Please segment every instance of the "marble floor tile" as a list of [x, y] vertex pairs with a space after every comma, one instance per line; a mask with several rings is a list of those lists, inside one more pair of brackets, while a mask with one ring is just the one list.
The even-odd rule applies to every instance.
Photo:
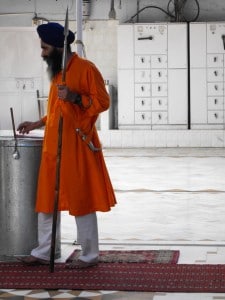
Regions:
[[[147, 149], [105, 149], [104, 153], [106, 162], [118, 202], [117, 206], [107, 213], [98, 213], [98, 218], [100, 245], [100, 250], [131, 249], [135, 250], [148, 249], [174, 249], [180, 251], [179, 263], [200, 264], [225, 264], [225, 148], [153, 148]], [[143, 293], [116, 291], [74, 291], [68, 290], [46, 291], [0, 290], [0, 300], [7, 298], [11, 300], [30, 299], [96, 299], [111, 300], [115, 299], [158, 300], [225, 300], [225, 293]], [[76, 230], [74, 218], [63, 212], [62, 217], [62, 257], [57, 261], [64, 261], [78, 245], [72, 245], [76, 239]]]

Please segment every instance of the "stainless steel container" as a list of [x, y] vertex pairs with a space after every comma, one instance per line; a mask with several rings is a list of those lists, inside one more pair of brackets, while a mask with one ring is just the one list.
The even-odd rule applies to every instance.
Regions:
[[[21, 138], [17, 139], [17, 149], [19, 152], [19, 158], [15, 159], [13, 155], [15, 148], [15, 142], [13, 137], [6, 137], [0, 136], [0, 260], [11, 260], [14, 256], [21, 255], [29, 255], [31, 250], [37, 245], [37, 213], [35, 213], [35, 204], [38, 174], [41, 156], [43, 138]], [[56, 258], [60, 257], [60, 236], [58, 236], [56, 242]]]

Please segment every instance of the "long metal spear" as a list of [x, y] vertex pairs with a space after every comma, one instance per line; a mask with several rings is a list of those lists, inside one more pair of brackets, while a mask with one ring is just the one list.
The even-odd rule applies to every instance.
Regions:
[[[54, 205], [53, 215], [52, 230], [51, 247], [50, 260], [50, 273], [54, 272], [55, 249], [56, 237], [57, 218], [58, 210], [59, 193], [60, 187], [60, 179], [61, 157], [62, 141], [63, 123], [63, 118], [61, 112], [60, 115], [58, 127], [58, 144], [57, 151], [56, 172], [55, 192]], [[68, 8], [67, 6], [66, 15], [64, 29], [64, 45], [62, 61], [62, 83], [64, 84], [66, 79], [66, 75], [67, 53], [67, 38], [69, 30], [68, 29]]]

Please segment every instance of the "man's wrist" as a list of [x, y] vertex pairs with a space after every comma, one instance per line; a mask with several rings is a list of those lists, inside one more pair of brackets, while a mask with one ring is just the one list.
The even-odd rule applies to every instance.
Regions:
[[82, 103], [82, 100], [81, 95], [80, 95], [76, 93], [70, 92], [68, 99], [68, 100], [74, 104], [77, 104], [78, 105]]
[[80, 94], [76, 94], [74, 101], [74, 104], [80, 105], [82, 102], [82, 98]]
[[36, 124], [36, 128], [39, 128], [45, 126], [45, 123], [43, 119], [41, 119], [37, 121]]
[[81, 95], [77, 94], [78, 93], [73, 93], [72, 97], [71, 98], [72, 101], [70, 101], [74, 104], [79, 104], [77, 105], [81, 104], [82, 100], [81, 99]]

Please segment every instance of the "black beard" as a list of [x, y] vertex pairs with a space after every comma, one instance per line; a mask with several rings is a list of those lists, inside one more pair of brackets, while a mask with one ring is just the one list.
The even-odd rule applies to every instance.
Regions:
[[51, 80], [61, 71], [62, 67], [62, 52], [60, 51], [56, 48], [54, 48], [52, 52], [47, 56], [43, 57], [43, 60], [46, 61], [47, 65], [48, 65], [47, 70], [50, 80]]

